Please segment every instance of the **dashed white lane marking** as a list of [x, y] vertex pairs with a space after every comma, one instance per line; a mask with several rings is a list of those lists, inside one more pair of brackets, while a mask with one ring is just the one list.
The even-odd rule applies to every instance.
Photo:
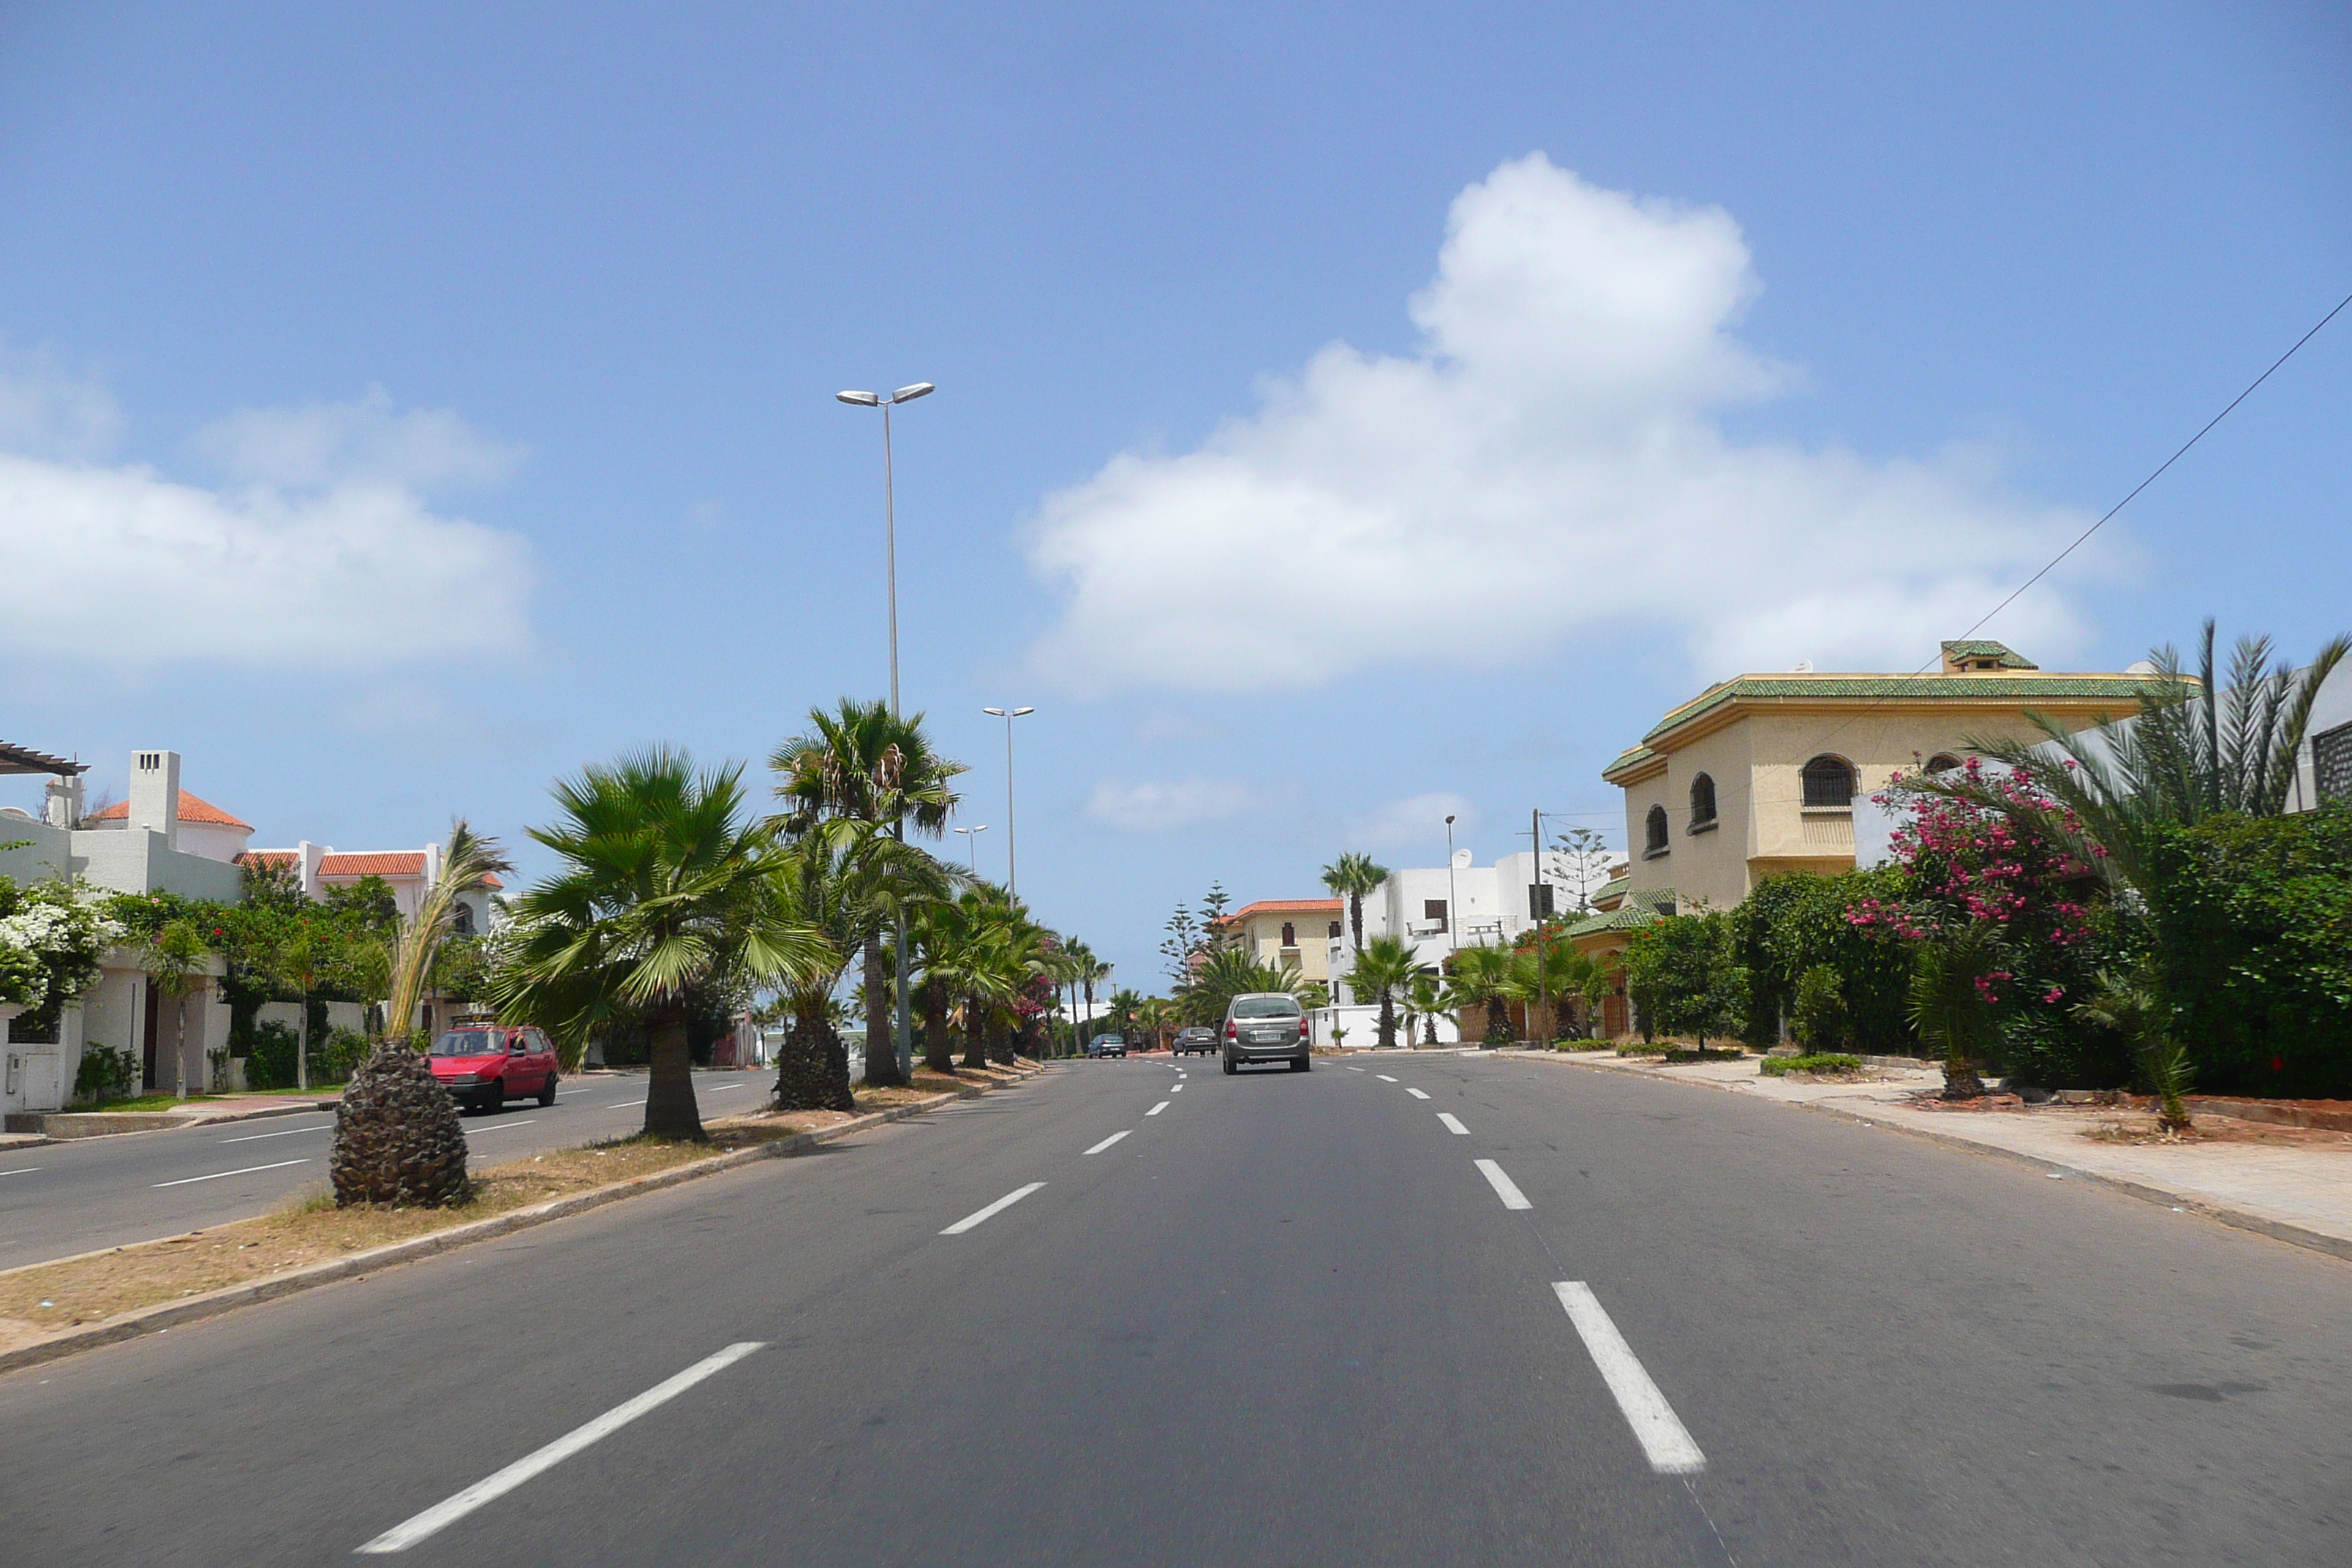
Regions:
[[361, 1554], [386, 1554], [404, 1551], [459, 1519], [528, 1481], [763, 1346], [762, 1342], [741, 1342], [729, 1346], [457, 1494], [383, 1533], [357, 1549]]
[[1417, 1099], [1426, 1100], [1431, 1098], [1428, 1094], [1419, 1089], [1407, 1086], [1406, 1092]]
[[307, 1132], [332, 1130], [332, 1122], [278, 1131], [245, 1135], [216, 1141], [225, 1144], [291, 1135]]
[[475, 1123], [467, 1128], [468, 1133], [519, 1128], [535, 1124], [536, 1119], [527, 1119], [506, 1121], [488, 1124]]
[[1109, 1148], [1129, 1135], [1131, 1130], [1123, 1130], [1113, 1134], [1084, 1152], [1087, 1155], [1097, 1154]]
[[703, 1090], [701, 1092], [713, 1094], [722, 1092], [728, 1092], [748, 1086], [741, 1084], [729, 1084]]
[[610, 1108], [614, 1109], [626, 1109], [638, 1107], [646, 1104], [646, 1100], [641, 1099], [637, 1100], [626, 1102], [617, 1102]]
[[1439, 1112], [1438, 1119], [1452, 1132], [1458, 1135], [1468, 1135], [1468, 1129], [1452, 1113]]
[[1017, 1189], [942, 1230], [940, 1234], [943, 1236], [960, 1235], [969, 1231], [1047, 1184], [1042, 1181], [1030, 1184]]
[[1395, 1083], [1400, 1080], [1390, 1075], [1382, 1074], [1374, 1075], [1381, 1081]]
[[1586, 1283], [1555, 1282], [1553, 1288], [1655, 1471], [1667, 1474], [1692, 1474], [1705, 1469], [1704, 1455]]
[[1474, 1163], [1494, 1189], [1507, 1209], [1523, 1210], [1532, 1208], [1532, 1204], [1495, 1160], [1480, 1159]]
[[1171, 1086], [1171, 1093], [1181, 1092], [1185, 1086], [1182, 1081]]
[[1346, 1070], [1360, 1072], [1364, 1072], [1366, 1069], [1360, 1067], [1343, 1064]]
[[296, 1159], [257, 1166], [174, 1180], [152, 1184], [152, 1190], [197, 1183], [280, 1168], [310, 1162], [307, 1159]]
[[29, 1173], [42, 1168], [40, 1167], [22, 1167], [0, 1172], [0, 1177], [9, 1176], [23, 1173]]
[[1163, 1100], [1146, 1112], [1146, 1116], [1155, 1116], [1164, 1110], [1172, 1102]]

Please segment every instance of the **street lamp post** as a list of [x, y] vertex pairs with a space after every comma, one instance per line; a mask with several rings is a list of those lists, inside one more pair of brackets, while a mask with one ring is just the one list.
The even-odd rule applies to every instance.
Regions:
[[[851, 405], [878, 407], [882, 411], [885, 440], [886, 540], [890, 711], [894, 720], [899, 718], [899, 669], [895, 551], [895, 508], [891, 412], [896, 405], [926, 396], [935, 390], [934, 383], [921, 382], [900, 387], [887, 395], [866, 391], [837, 392], [836, 400]], [[911, 998], [908, 984], [908, 946], [906, 922], [900, 918], [895, 934], [897, 1004], [893, 1029], [893, 1043], [902, 1078], [911, 1073]], [[892, 823], [894, 837], [904, 841], [903, 820]]]
[[979, 825], [971, 827], [957, 827], [952, 830], [957, 834], [967, 837], [971, 856], [970, 862], [971, 871], [976, 879], [976, 853], [977, 835], [988, 830], [989, 825]]
[[1458, 906], [1458, 891], [1454, 863], [1454, 815], [1449, 814], [1444, 819], [1447, 833], [1448, 851], [1449, 894], [1446, 927], [1449, 940], [1448, 946], [1449, 955], [1457, 951], [1460, 927], [1460, 911]]
[[1013, 720], [1034, 712], [1034, 707], [1024, 706], [1009, 710], [994, 707], [984, 707], [983, 713], [1004, 719], [1006, 722], [1007, 773], [1008, 894], [1017, 900], [1017, 863], [1015, 858], [1015, 829], [1013, 811]]

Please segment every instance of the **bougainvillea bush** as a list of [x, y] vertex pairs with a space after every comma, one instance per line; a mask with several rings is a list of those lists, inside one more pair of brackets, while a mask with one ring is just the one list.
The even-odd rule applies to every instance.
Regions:
[[[2097, 868], [2046, 839], [2021, 829], [2013, 816], [1992, 807], [1906, 787], [1901, 776], [1875, 801], [1907, 812], [1890, 842], [1902, 889], [1895, 897], [1862, 897], [1846, 915], [1856, 931], [1905, 945], [1930, 942], [1965, 926], [1982, 925], [1998, 938], [1999, 963], [1978, 982], [1980, 994], [1998, 1012], [2002, 1069], [2020, 1081], [2050, 1087], [2116, 1087], [2129, 1080], [2134, 1063], [2127, 1041], [2076, 1016], [2074, 1005], [2089, 994], [2097, 970], [2129, 966], [2137, 927], [2115, 911]], [[1963, 764], [1970, 782], [2014, 805], [2059, 811], [2029, 771], [1987, 770], [1975, 757]]]
[[97, 898], [83, 887], [52, 879], [21, 886], [0, 877], [0, 1002], [15, 1003], [25, 1009], [11, 1033], [22, 1039], [53, 1038], [58, 1011], [97, 982], [103, 952], [124, 936], [121, 927], [107, 915]]

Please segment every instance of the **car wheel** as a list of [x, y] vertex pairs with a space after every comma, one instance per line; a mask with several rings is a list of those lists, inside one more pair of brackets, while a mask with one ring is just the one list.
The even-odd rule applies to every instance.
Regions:
[[1227, 1076], [1235, 1075], [1238, 1071], [1238, 1064], [1232, 1057], [1226, 1057], [1223, 1061], [1223, 1071]]
[[1291, 1069], [1295, 1072], [1304, 1072], [1311, 1070], [1311, 1058], [1301, 1057], [1294, 1058], [1291, 1063]]
[[504, 1085], [501, 1081], [486, 1088], [481, 1103], [481, 1110], [486, 1114], [502, 1113], [505, 1098]]
[[550, 1072], [538, 1097], [538, 1103], [542, 1107], [551, 1107], [556, 1102], [557, 1091], [558, 1075]]

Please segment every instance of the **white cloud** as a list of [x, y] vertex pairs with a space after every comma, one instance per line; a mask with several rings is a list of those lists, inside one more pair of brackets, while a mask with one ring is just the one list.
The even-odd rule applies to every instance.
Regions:
[[1257, 796], [1248, 784], [1237, 780], [1195, 777], [1179, 781], [1149, 781], [1132, 784], [1107, 780], [1097, 784], [1086, 805], [1086, 815], [1097, 822], [1130, 832], [1163, 832], [1234, 818], [1254, 809]]
[[315, 439], [265, 440], [267, 416], [239, 416], [246, 435], [226, 444], [243, 473], [277, 479], [224, 491], [172, 481], [143, 466], [108, 466], [23, 449], [0, 451], [0, 652], [131, 667], [213, 662], [252, 667], [366, 669], [514, 650], [529, 644], [530, 550], [520, 536], [435, 511], [409, 487], [438, 478], [487, 477], [489, 445], [471, 437], [451, 416], [402, 416], [363, 401], [348, 418], [313, 420]]
[[489, 483], [506, 477], [525, 455], [521, 448], [488, 440], [450, 410], [418, 409], [397, 414], [385, 389], [373, 385], [354, 401], [239, 411], [197, 433], [195, 447], [234, 479], [282, 486], [310, 487], [355, 482], [383, 482], [417, 489]]
[[94, 458], [110, 450], [120, 432], [120, 411], [103, 386], [63, 372], [48, 353], [11, 351], [0, 343], [0, 449], [73, 459]]
[[[1739, 310], [1759, 288], [1741, 234], [1729, 215], [1598, 189], [1538, 154], [1503, 165], [1454, 202], [1435, 279], [1409, 304], [1423, 344], [1410, 357], [1374, 356], [1335, 343], [1186, 455], [1121, 454], [1089, 480], [1046, 498], [1029, 541], [1033, 568], [1068, 593], [1061, 624], [1033, 650], [1039, 673], [1086, 691], [1154, 685], [1222, 693], [1307, 689], [1383, 664], [1496, 666], [1533, 660], [1596, 623], [1683, 656], [1710, 674], [1811, 660], [1822, 668], [1914, 664], [1966, 626], [2084, 520], [2001, 494], [1979, 451], [1890, 461], [1726, 436], [1720, 411], [1782, 391], [1795, 377], [1733, 335]], [[2081, 636], [2064, 601], [2044, 592], [2021, 601], [1992, 631], [2041, 653], [2063, 649]]]
[[[1357, 817], [1349, 826], [1349, 841], [1379, 849], [1418, 848], [1444, 844], [1447, 816], [1453, 816], [1456, 847], [1465, 846], [1468, 835], [1479, 826], [1479, 815], [1467, 797], [1450, 792], [1429, 792], [1389, 803]], [[1442, 852], [1433, 858], [1433, 863], [1442, 863]]]

